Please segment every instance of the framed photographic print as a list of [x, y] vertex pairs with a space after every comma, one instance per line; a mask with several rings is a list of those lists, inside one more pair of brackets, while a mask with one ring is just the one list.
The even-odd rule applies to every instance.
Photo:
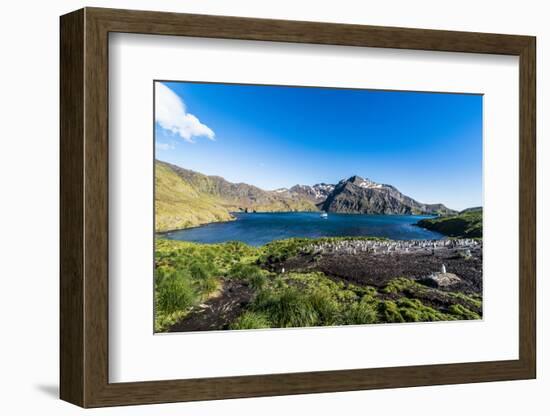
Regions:
[[522, 379], [536, 376], [535, 292], [535, 37], [89, 8], [61, 16], [61, 399], [85, 407], [154, 403]]

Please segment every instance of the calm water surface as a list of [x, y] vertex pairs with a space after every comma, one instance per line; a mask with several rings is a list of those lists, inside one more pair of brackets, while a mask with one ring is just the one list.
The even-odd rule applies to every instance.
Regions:
[[231, 241], [241, 241], [250, 245], [259, 246], [274, 240], [296, 237], [306, 237], [365, 236], [384, 237], [397, 240], [420, 239], [442, 239], [443, 235], [433, 231], [423, 229], [414, 225], [419, 220], [428, 216], [394, 215], [329, 214], [327, 219], [321, 218], [319, 213], [235, 213], [236, 221], [209, 224], [194, 228], [164, 233], [164, 237], [170, 239], [203, 243], [217, 243]]

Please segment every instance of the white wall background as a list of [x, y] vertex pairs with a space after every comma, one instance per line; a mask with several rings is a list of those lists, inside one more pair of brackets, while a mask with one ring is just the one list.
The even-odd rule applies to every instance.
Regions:
[[213, 0], [160, 0], [82, 1], [54, 0], [47, 2], [19, 0], [3, 4], [0, 20], [2, 60], [0, 67], [1, 123], [0, 180], [2, 192], [0, 207], [0, 278], [0, 319], [2, 334], [0, 345], [0, 410], [2, 414], [39, 414], [73, 415], [84, 411], [58, 399], [58, 84], [58, 16], [84, 6], [96, 6], [287, 19], [537, 35], [538, 39], [538, 206], [538, 270], [539, 352], [538, 379], [533, 381], [507, 382], [283, 397], [91, 410], [87, 414], [118, 415], [194, 415], [233, 414], [246, 415], [315, 414], [319, 415], [376, 413], [418, 415], [518, 414], [545, 415], [549, 412], [550, 366], [544, 351], [550, 332], [543, 330], [549, 310], [542, 304], [550, 298], [550, 286], [544, 282], [548, 263], [543, 257], [550, 229], [541, 212], [549, 208], [548, 193], [542, 190], [550, 171], [542, 166], [550, 161], [550, 146], [544, 140], [545, 102], [550, 101], [550, 64], [546, 64], [550, 51], [550, 29], [545, 2], [532, 0], [514, 1], [499, 0], [447, 2], [436, 0], [363, 1], [343, 0], [336, 2], [321, 0], [235, 0], [224, 2]]

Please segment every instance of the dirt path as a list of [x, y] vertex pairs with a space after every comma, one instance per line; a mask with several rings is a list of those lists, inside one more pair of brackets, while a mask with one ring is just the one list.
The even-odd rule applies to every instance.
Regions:
[[253, 292], [253, 290], [242, 282], [233, 280], [223, 281], [223, 287], [221, 293], [217, 296], [208, 300], [202, 304], [195, 307], [191, 311], [185, 318], [171, 327], [168, 332], [185, 332], [196, 331], [219, 330], [226, 329], [231, 322], [242, 313], [243, 308], [250, 302]]

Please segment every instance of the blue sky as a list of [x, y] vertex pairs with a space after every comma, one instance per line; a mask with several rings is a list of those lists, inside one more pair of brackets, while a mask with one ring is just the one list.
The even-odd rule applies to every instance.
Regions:
[[482, 96], [475, 95], [363, 90], [170, 82], [156, 82], [156, 113], [155, 130], [156, 158], [209, 175], [219, 175], [233, 182], [244, 182], [266, 189], [290, 187], [296, 184], [334, 183], [356, 174], [381, 183], [392, 184], [405, 194], [425, 203], [441, 202], [455, 210], [482, 205]]

